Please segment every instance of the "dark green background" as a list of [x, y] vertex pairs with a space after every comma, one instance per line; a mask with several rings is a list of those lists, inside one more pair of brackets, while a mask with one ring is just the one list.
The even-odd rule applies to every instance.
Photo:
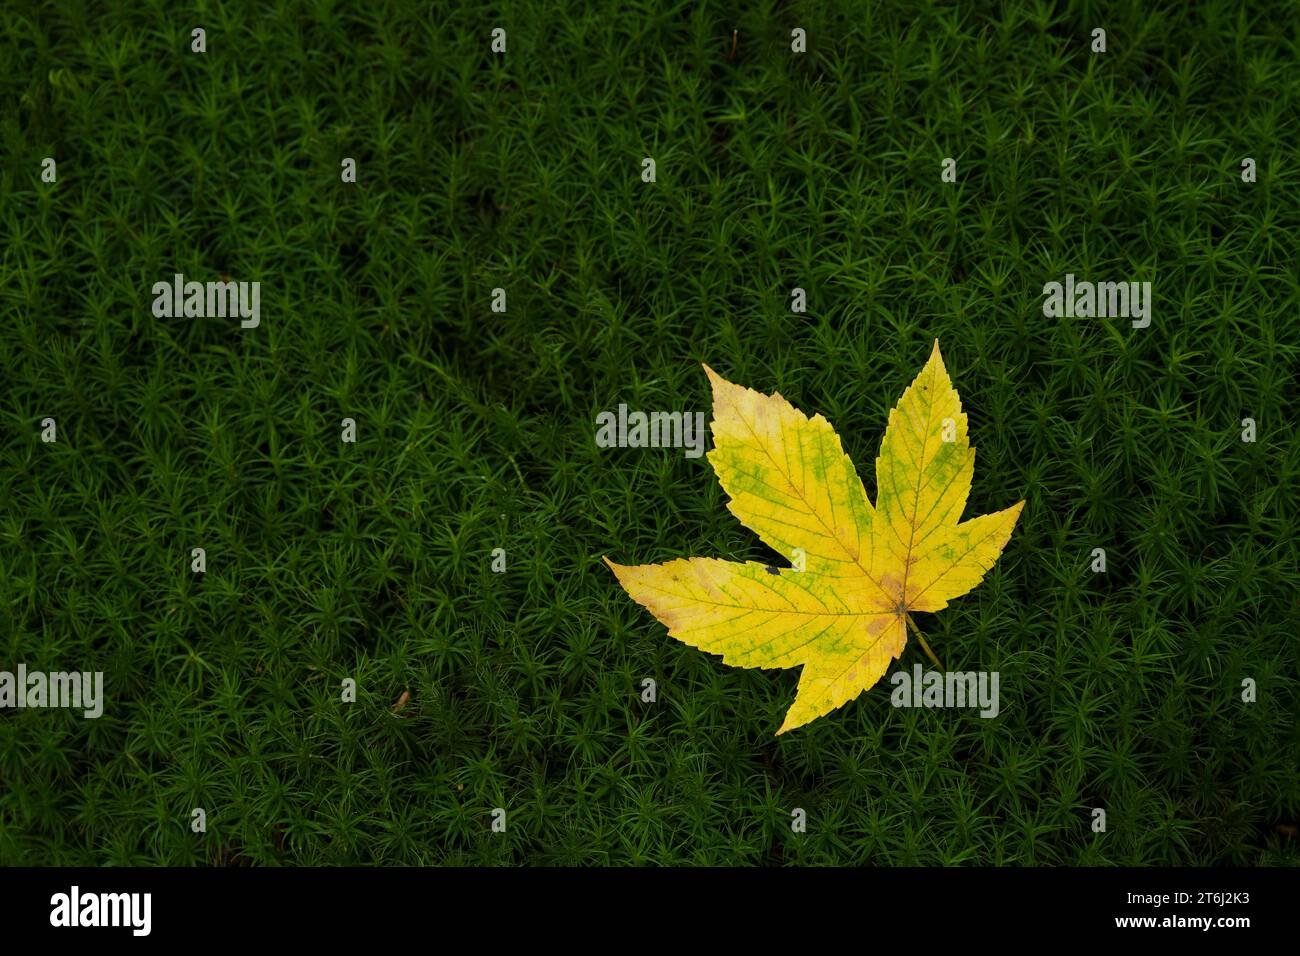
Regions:
[[[0, 712], [0, 864], [173, 864], [470, 863], [1295, 864], [1300, 770], [1297, 730], [1297, 166], [1297, 17], [1286, 3], [718, 4], [177, 4], [5, 4], [0, 21], [0, 455], [0, 668], [104, 670], [108, 701], [99, 721], [56, 710]], [[601, 409], [709, 410], [701, 364], [830, 419], [868, 483], [888, 412], [939, 337], [979, 454], [968, 516], [1027, 501], [1006, 553], [978, 589], [918, 623], [948, 668], [1000, 671], [1003, 714], [892, 709], [884, 683], [838, 711], [776, 740], [798, 673], [736, 670], [675, 641], [618, 587], [600, 557], [633, 564], [690, 555], [763, 560], [768, 552], [729, 512], [708, 464], [676, 450], [599, 450], [593, 420]], [[149, 287], [174, 274], [263, 282], [260, 329], [228, 319], [154, 319]], [[1154, 282], [1153, 323], [1042, 317], [1042, 288], [1065, 276]], [[338, 181], [342, 156], [359, 160], [357, 185]], [[808, 314], [789, 313], [791, 287], [808, 290]], [[207, 548], [207, 575], [189, 572], [190, 548]], [[207, 54], [189, 52], [191, 27], [207, 29]], [[1108, 573], [1088, 571], [1093, 547], [1108, 549]], [[1108, 30], [1108, 53], [1089, 52], [1091, 28]], [[959, 160], [957, 184], [939, 182], [943, 157]], [[340, 443], [342, 417], [357, 419], [358, 444]], [[488, 52], [495, 26], [507, 28], [507, 55]], [[508, 289], [508, 314], [490, 312], [492, 288]], [[57, 445], [38, 438], [44, 416], [58, 419]], [[808, 30], [808, 54], [789, 51], [794, 26]], [[42, 157], [57, 158], [58, 183], [40, 182]], [[339, 703], [343, 678], [358, 680], [358, 703]], [[640, 182], [642, 157], [657, 159], [658, 183]], [[1108, 832], [1091, 833], [1091, 807], [1107, 809]], [[1258, 160], [1258, 183], [1240, 181], [1242, 157]], [[492, 548], [507, 550], [508, 573], [489, 572]], [[642, 678], [658, 680], [658, 703], [640, 702]], [[808, 833], [790, 832], [792, 808], [808, 810]], [[191, 808], [206, 808], [208, 832], [190, 832]], [[496, 806], [509, 810], [507, 833], [489, 832]], [[1258, 703], [1241, 702], [1242, 677], [1258, 681]], [[1258, 422], [1257, 443], [1239, 440], [1245, 416]], [[899, 666], [925, 661], [910, 641]]]

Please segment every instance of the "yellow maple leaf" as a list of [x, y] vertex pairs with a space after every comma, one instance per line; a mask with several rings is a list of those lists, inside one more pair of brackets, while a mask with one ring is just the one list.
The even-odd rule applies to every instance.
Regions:
[[763, 668], [803, 667], [796, 698], [776, 734], [796, 728], [843, 705], [874, 685], [904, 648], [909, 611], [936, 612], [975, 587], [1001, 554], [1025, 502], [990, 515], [959, 521], [972, 485], [975, 451], [969, 444], [966, 419], [935, 340], [930, 359], [891, 412], [876, 466], [877, 499], [873, 506], [833, 427], [819, 414], [809, 419], [777, 393], [766, 395], [725, 381], [705, 365], [713, 390], [713, 449], [707, 456], [730, 499], [727, 507], [769, 546], [791, 559], [802, 549], [793, 569], [696, 557], [654, 565], [622, 566], [605, 559], [626, 591], [665, 625], [673, 638], [721, 657], [728, 665]]

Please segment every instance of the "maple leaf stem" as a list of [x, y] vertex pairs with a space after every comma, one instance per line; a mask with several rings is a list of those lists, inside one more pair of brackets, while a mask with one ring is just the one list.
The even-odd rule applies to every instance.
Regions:
[[939, 670], [944, 670], [943, 666], [939, 661], [910, 615], [910, 614], [904, 616], [908, 625], [917, 638], [926, 654]]

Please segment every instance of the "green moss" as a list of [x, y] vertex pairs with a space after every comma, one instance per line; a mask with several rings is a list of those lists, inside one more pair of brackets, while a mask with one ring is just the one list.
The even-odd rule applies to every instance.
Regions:
[[[0, 482], [0, 667], [103, 669], [109, 701], [97, 722], [56, 710], [0, 712], [0, 864], [637, 863], [1295, 864], [1298, 846], [1277, 828], [1300, 815], [1297, 673], [1297, 280], [1290, 242], [1300, 224], [1294, 16], [1285, 4], [1137, 4], [1095, 22], [1080, 8], [797, 3], [733, 15], [731, 6], [512, 3], [494, 13], [390, 0], [353, 12], [326, 3], [196, 15], [158, 2], [5, 17], [0, 24], [0, 368], [5, 369]], [[798, 674], [734, 669], [674, 641], [619, 589], [600, 556], [631, 563], [694, 554], [767, 561], [772, 557], [729, 513], [709, 467], [674, 450], [597, 449], [593, 419], [602, 408], [709, 409], [701, 363], [832, 421], [869, 488], [886, 414], [939, 337], [979, 451], [968, 516], [1027, 501], [1007, 551], [977, 591], [918, 622], [948, 668], [1000, 671], [1002, 714], [891, 708], [885, 683], [829, 717], [775, 740]], [[148, 288], [173, 274], [262, 281], [261, 328], [218, 319], [154, 319]], [[1154, 282], [1153, 323], [1042, 317], [1041, 288], [1065, 275]], [[508, 28], [508, 55], [487, 52], [494, 25]], [[808, 30], [809, 53], [789, 53], [791, 27]], [[189, 572], [190, 548], [207, 548], [207, 575]], [[788, 312], [792, 287], [808, 290], [808, 314]], [[338, 182], [342, 157], [358, 159], [358, 183]], [[59, 443], [39, 442], [42, 417], [58, 419]], [[1090, 54], [1089, 30], [1101, 25], [1111, 52]], [[187, 51], [196, 25], [208, 29], [208, 54]], [[943, 157], [958, 158], [958, 183], [939, 182]], [[58, 159], [58, 183], [40, 183], [42, 157]], [[358, 444], [339, 442], [341, 418], [356, 418]], [[489, 311], [492, 288], [508, 289], [508, 314]], [[1258, 159], [1259, 182], [1241, 183], [1239, 161]], [[1109, 832], [1089, 831], [1093, 806], [1107, 808]], [[1107, 548], [1107, 574], [1089, 572], [1092, 548]], [[507, 833], [490, 832], [492, 807], [508, 809]], [[1259, 682], [1258, 703], [1241, 703], [1241, 678]], [[640, 182], [642, 157], [656, 158], [658, 183]], [[807, 834], [789, 830], [792, 808], [808, 810]], [[1258, 441], [1239, 441], [1241, 418], [1258, 421]], [[209, 831], [191, 833], [190, 808], [202, 806]], [[358, 681], [357, 704], [338, 700], [346, 677]], [[640, 701], [644, 677], [659, 682], [655, 704]], [[495, 547], [506, 549], [508, 572], [490, 573]]]

